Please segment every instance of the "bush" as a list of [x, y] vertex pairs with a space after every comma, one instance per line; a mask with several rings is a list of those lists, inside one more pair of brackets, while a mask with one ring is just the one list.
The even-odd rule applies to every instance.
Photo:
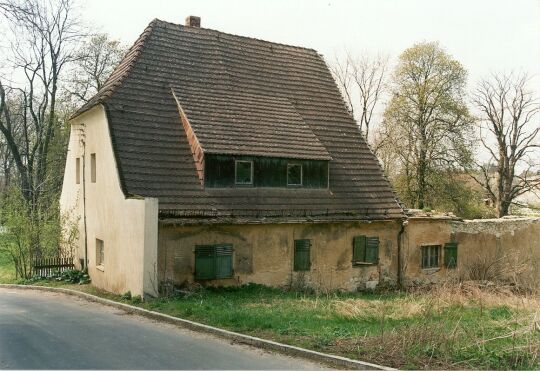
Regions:
[[23, 198], [20, 190], [14, 188], [1, 195], [0, 202], [0, 224], [4, 225], [6, 229], [5, 237], [0, 240], [0, 253], [9, 256], [15, 269], [15, 278], [27, 279], [31, 278], [34, 258], [62, 257], [67, 258], [72, 257], [78, 237], [77, 221], [69, 213], [65, 214], [61, 213], [58, 201], [33, 204]]
[[81, 284], [85, 284], [90, 283], [90, 278], [86, 271], [81, 271], [73, 269], [71, 270], [67, 270], [58, 274], [57, 278], [56, 276], [57, 281], [63, 281], [73, 283]]

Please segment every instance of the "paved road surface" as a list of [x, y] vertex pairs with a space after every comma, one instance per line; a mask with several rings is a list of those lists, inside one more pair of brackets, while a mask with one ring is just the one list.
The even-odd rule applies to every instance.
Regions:
[[62, 294], [26, 290], [0, 289], [0, 369], [209, 369], [312, 369], [322, 367], [316, 363], [267, 352], [243, 345], [233, 345], [224, 340], [157, 322], [116, 309]]

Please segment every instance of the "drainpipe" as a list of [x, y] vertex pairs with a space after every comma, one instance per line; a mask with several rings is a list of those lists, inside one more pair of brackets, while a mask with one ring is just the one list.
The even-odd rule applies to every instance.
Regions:
[[85, 152], [83, 155], [83, 164], [82, 168], [83, 172], [83, 204], [84, 226], [84, 236], [85, 234], [84, 241], [84, 266], [82, 270], [87, 269], [88, 261], [88, 249], [87, 230], [87, 226], [86, 205], [86, 195], [85, 166]]
[[86, 160], [86, 147], [85, 128], [85, 124], [82, 124], [83, 129], [82, 130], [82, 137], [81, 143], [83, 147], [82, 164], [82, 180], [83, 202], [83, 206], [84, 240], [84, 263], [81, 268], [83, 270], [87, 269], [88, 261], [88, 252], [87, 229], [86, 204], [86, 180], [85, 176], [86, 172], [85, 170]]
[[408, 224], [408, 220], [404, 218], [401, 222], [401, 227], [399, 233], [398, 231], [397, 240], [397, 285], [398, 289], [402, 289], [403, 288], [402, 275], [402, 236], [405, 230], [406, 225]]

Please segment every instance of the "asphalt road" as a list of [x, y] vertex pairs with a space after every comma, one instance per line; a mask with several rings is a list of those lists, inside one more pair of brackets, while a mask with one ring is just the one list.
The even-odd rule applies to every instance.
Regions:
[[235, 345], [221, 339], [157, 322], [110, 307], [61, 294], [27, 290], [0, 289], [0, 369], [309, 369], [322, 368], [320, 364], [268, 352], [242, 345]]

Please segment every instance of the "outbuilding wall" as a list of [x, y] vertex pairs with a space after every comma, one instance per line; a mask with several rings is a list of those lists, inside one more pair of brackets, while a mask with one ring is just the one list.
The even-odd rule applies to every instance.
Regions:
[[[468, 220], [462, 221], [449, 218], [414, 218], [409, 219], [404, 235], [403, 268], [406, 283], [415, 284], [440, 281], [448, 278], [479, 279], [483, 278], [487, 280], [502, 279], [522, 285], [530, 285], [538, 288], [540, 283], [540, 218], [509, 218], [482, 220]], [[446, 269], [442, 263], [437, 269], [422, 269], [421, 260], [421, 245], [443, 245], [448, 242], [456, 242], [458, 247], [458, 263], [456, 269]]]
[[[237, 285], [251, 282], [274, 286], [303, 288], [308, 287], [319, 290], [331, 290], [338, 289], [352, 291], [383, 282], [387, 283], [395, 282], [397, 273], [397, 237], [400, 226], [400, 221], [383, 221], [371, 223], [361, 222], [287, 224], [179, 226], [162, 223], [159, 228], [158, 256], [159, 276], [162, 283], [178, 285], [188, 284], [194, 282], [195, 258], [195, 245], [229, 243], [233, 245], [233, 263], [234, 275], [233, 279], [207, 281], [202, 283], [212, 285]], [[352, 262], [353, 238], [358, 235], [378, 236], [380, 241], [379, 248], [379, 264], [355, 266]], [[304, 272], [293, 271], [294, 251], [294, 243], [296, 239], [311, 239], [311, 270]]]
[[[200, 283], [211, 285], [237, 285], [251, 282], [274, 286], [291, 287], [308, 287], [321, 290], [338, 290], [353, 291], [382, 284], [397, 284], [397, 241], [400, 228], [400, 221], [387, 221], [370, 223], [356, 222], [288, 224], [180, 226], [164, 223], [160, 224], [158, 250], [159, 281], [172, 285], [181, 285], [194, 282], [195, 260], [195, 245], [230, 243], [234, 248], [233, 262], [234, 270], [234, 279], [204, 281]], [[449, 279], [501, 279], [520, 284], [540, 287], [540, 219], [514, 218], [462, 221], [455, 218], [412, 218], [407, 221], [402, 237], [401, 268], [404, 285], [416, 285], [443, 281]], [[357, 235], [376, 236], [380, 237], [379, 264], [375, 265], [356, 266], [352, 264], [352, 240]], [[312, 244], [311, 253], [311, 270], [304, 272], [293, 271], [295, 239], [310, 239]], [[421, 250], [423, 245], [440, 245], [439, 267], [423, 269]], [[457, 243], [458, 259], [456, 268], [445, 268], [444, 263], [444, 243]]]

